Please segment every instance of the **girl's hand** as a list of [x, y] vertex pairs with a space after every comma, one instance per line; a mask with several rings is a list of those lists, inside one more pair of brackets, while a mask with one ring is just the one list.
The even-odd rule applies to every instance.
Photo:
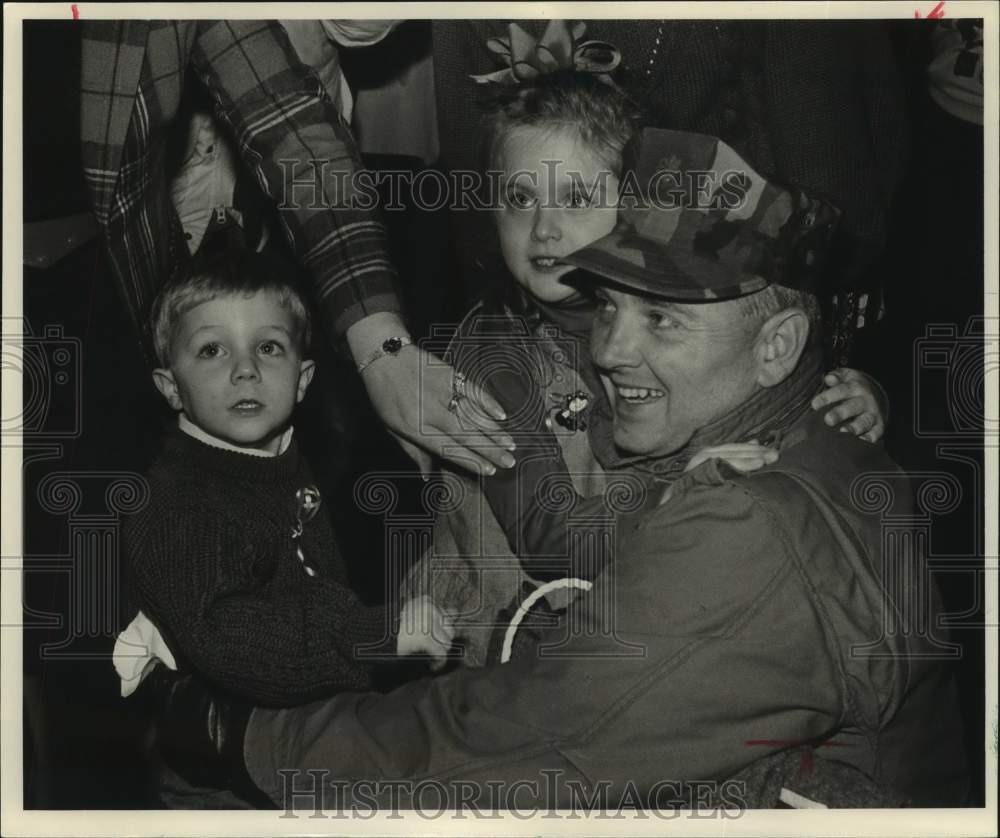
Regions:
[[779, 456], [778, 451], [759, 444], [755, 440], [747, 443], [734, 443], [707, 447], [696, 452], [687, 465], [684, 471], [689, 471], [709, 459], [721, 459], [737, 470], [743, 472], [754, 471], [777, 461]]
[[814, 398], [810, 406], [816, 411], [830, 405], [835, 405], [825, 414], [824, 421], [831, 427], [840, 425], [840, 432], [850, 432], [869, 442], [877, 442], [885, 432], [885, 422], [871, 381], [865, 374], [851, 368], [840, 368], [827, 374], [823, 379], [828, 388]]

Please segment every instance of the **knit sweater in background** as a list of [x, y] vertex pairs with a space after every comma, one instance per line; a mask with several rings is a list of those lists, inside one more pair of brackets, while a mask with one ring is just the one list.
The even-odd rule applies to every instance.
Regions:
[[[130, 593], [134, 603], [157, 625], [175, 654], [180, 669], [193, 669], [217, 686], [254, 703], [273, 706], [294, 705], [339, 691], [371, 688], [371, 666], [394, 649], [398, 623], [393, 609], [365, 606], [350, 589], [325, 508], [321, 508], [304, 526], [300, 541], [306, 563], [316, 574], [310, 577], [296, 551], [297, 489], [315, 485], [294, 439], [286, 451], [272, 459], [215, 448], [174, 429], [147, 474], [151, 500], [143, 510], [125, 520], [124, 541], [130, 565]], [[355, 646], [369, 647], [366, 655]]]

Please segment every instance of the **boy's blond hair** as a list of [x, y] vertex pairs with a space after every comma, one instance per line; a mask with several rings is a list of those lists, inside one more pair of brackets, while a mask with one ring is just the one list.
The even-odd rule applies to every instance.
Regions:
[[303, 356], [308, 352], [311, 336], [311, 319], [309, 311], [291, 279], [296, 273], [296, 268], [272, 254], [264, 254], [233, 246], [203, 247], [195, 258], [175, 273], [159, 293], [153, 304], [150, 317], [157, 360], [163, 368], [169, 368], [171, 344], [183, 315], [200, 304], [227, 295], [249, 296], [263, 292], [275, 293], [280, 305], [291, 313], [296, 327], [294, 337]]

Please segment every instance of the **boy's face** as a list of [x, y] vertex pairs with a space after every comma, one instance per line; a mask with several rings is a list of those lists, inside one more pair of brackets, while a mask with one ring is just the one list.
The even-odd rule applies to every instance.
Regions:
[[154, 370], [154, 383], [175, 410], [182, 410], [188, 419], [204, 431], [235, 446], [276, 452], [295, 406], [303, 397], [314, 372], [314, 362], [300, 358], [294, 317], [273, 292], [260, 292], [250, 296], [227, 295], [199, 304], [183, 315], [171, 346], [171, 368]]
[[618, 180], [603, 162], [585, 146], [573, 130], [548, 130], [522, 126], [512, 132], [504, 148], [503, 161], [505, 194], [501, 196], [498, 229], [504, 261], [516, 281], [532, 295], [543, 302], [558, 302], [575, 295], [574, 289], [560, 282], [561, 277], [573, 270], [572, 266], [562, 263], [561, 258], [607, 234], [615, 225], [617, 214]]

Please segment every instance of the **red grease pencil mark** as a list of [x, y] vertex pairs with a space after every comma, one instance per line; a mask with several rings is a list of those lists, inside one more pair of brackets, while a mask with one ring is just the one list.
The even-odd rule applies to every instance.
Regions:
[[76, 4], [71, 4], [71, 8], [72, 16], [74, 20], [79, 20], [79, 11]]
[[[945, 0], [941, 0], [927, 16], [927, 19], [939, 19], [944, 17], [944, 10]], [[919, 10], [914, 10], [914, 17], [918, 19], [922, 17]]]
[[[758, 740], [746, 740], [744, 744], [748, 746], [761, 746], [781, 748], [786, 747], [796, 747], [809, 744], [809, 740], [756, 739]], [[805, 750], [800, 755], [799, 774], [807, 776], [813, 773], [814, 767], [813, 750]], [[820, 743], [817, 747], [847, 747], [848, 743], [832, 740]]]

